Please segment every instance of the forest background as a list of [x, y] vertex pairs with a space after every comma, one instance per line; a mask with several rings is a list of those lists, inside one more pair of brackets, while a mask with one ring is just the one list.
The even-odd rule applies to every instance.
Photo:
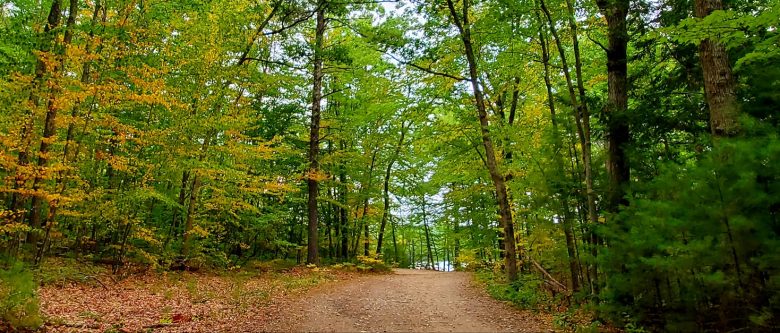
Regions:
[[494, 294], [533, 308], [540, 302], [567, 302], [612, 325], [674, 331], [773, 331], [780, 325], [780, 145], [778, 141], [780, 93], [779, 2], [775, 0], [581, 0], [309, 1], [7, 0], [0, 2], [0, 245], [5, 268], [0, 293], [5, 321], [35, 311], [35, 304], [13, 295], [35, 295], [29, 272], [47, 264], [47, 258], [72, 258], [110, 266], [114, 272], [136, 268], [159, 270], [240, 267], [254, 260], [286, 259], [313, 264], [356, 262], [431, 267], [439, 263], [487, 271]]

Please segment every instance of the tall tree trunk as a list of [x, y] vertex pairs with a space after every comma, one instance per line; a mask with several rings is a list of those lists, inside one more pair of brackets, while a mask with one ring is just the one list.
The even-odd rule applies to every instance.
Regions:
[[168, 234], [165, 241], [166, 246], [170, 239], [178, 235], [179, 225], [179, 219], [180, 221], [179, 213], [185, 206], [186, 192], [187, 186], [189, 183], [189, 178], [190, 172], [186, 169], [182, 174], [178, 197], [178, 203], [180, 207], [174, 207], [173, 210], [172, 217]]
[[[55, 42], [55, 48], [54, 53], [56, 57], [56, 66], [50, 71], [54, 74], [49, 84], [52, 88], [48, 95], [47, 107], [47, 111], [45, 116], [43, 134], [40, 142], [37, 165], [37, 171], [34, 178], [32, 188], [35, 193], [32, 199], [30, 226], [34, 229], [38, 229], [42, 227], [42, 221], [45, 198], [40, 192], [43, 180], [50, 160], [49, 151], [57, 133], [56, 120], [58, 113], [58, 106], [56, 102], [60, 96], [62, 88], [58, 81], [64, 69], [65, 57], [65, 50], [72, 40], [78, 4], [77, 0], [70, 0], [69, 13], [63, 40], [61, 43]], [[37, 239], [35, 230], [32, 231], [30, 239], [30, 243], [35, 243]], [[57, 25], [59, 24], [61, 13], [60, 4], [57, 4]], [[51, 10], [55, 10], [55, 5], [53, 2]], [[59, 0], [55, 1], [55, 3], [62, 2]]]
[[346, 260], [349, 256], [348, 252], [349, 240], [348, 238], [349, 234], [348, 229], [349, 223], [348, 219], [347, 204], [346, 174], [343, 163], [340, 168], [339, 181], [340, 181], [339, 198], [341, 205], [339, 208], [340, 219], [341, 229], [341, 259]]
[[[334, 225], [333, 220], [334, 222], [336, 214], [332, 201], [330, 201], [324, 204], [327, 204], [327, 209], [324, 209], [327, 213], [325, 221], [326, 223], [326, 232], [328, 245], [327, 250], [327, 255], [329, 259], [332, 259], [334, 254], [332, 229]], [[334, 198], [332, 188], [328, 188], [327, 193], [330, 199]]]
[[[21, 149], [18, 155], [17, 170], [13, 185], [15, 190], [12, 196], [10, 206], [13, 211], [17, 214], [20, 221], [23, 221], [24, 216], [21, 212], [26, 200], [26, 196], [18, 191], [21, 187], [25, 187], [26, 175], [26, 167], [30, 161], [30, 153], [35, 124], [36, 115], [36, 111], [40, 104], [40, 94], [45, 86], [44, 81], [46, 75], [51, 72], [56, 72], [56, 70], [50, 71], [42, 58], [47, 56], [52, 49], [57, 49], [58, 41], [58, 32], [56, 29], [60, 26], [62, 14], [62, 0], [53, 0], [51, 5], [44, 30], [43, 37], [39, 48], [40, 54], [36, 63], [35, 74], [30, 95], [30, 100], [33, 108], [21, 128]], [[27, 240], [33, 243], [35, 242], [35, 230], [27, 236], [33, 238]]]
[[[706, 98], [709, 109], [711, 133], [716, 137], [726, 137], [736, 135], [739, 130], [739, 122], [740, 108], [736, 98], [735, 89], [735, 80], [725, 47], [720, 43], [712, 39], [705, 39], [699, 45], [699, 56], [702, 68]], [[722, 0], [694, 0], [694, 15], [699, 18], [704, 18], [714, 11], [723, 9]]]
[[[563, 148], [558, 127], [557, 118], [554, 101], [553, 91], [550, 78], [549, 61], [549, 53], [547, 45], [547, 41], [541, 29], [539, 31], [542, 53], [542, 62], [544, 69], [544, 79], [553, 130], [553, 137], [555, 152], [554, 156], [557, 174], [565, 178], [565, 170], [562, 158], [560, 152]], [[579, 265], [577, 261], [576, 250], [576, 245], [574, 241], [573, 230], [571, 219], [571, 211], [569, 205], [569, 189], [565, 186], [561, 186], [560, 182], [555, 182], [554, 187], [561, 195], [561, 205], [563, 212], [563, 227], [567, 251], [569, 258], [569, 266], [573, 291], [579, 291], [580, 287], [579, 280]]]
[[393, 244], [394, 256], [394, 262], [397, 263], [399, 262], [398, 246], [397, 242], [396, 231], [396, 222], [397, 218], [390, 217], [391, 224], [392, 240]]
[[427, 258], [426, 269], [430, 265], [435, 268], [435, 263], [433, 259], [432, 245], [431, 240], [430, 232], [427, 219], [426, 201], [424, 193], [422, 199], [422, 207], [424, 231], [425, 238], [427, 251]]
[[[364, 256], [369, 256], [370, 250], [370, 232], [369, 223], [367, 223], [364, 219], [363, 230], [364, 233], [363, 238], [364, 236], [363, 250]], [[368, 200], [366, 200], [364, 207], [368, 207]]]
[[[196, 171], [191, 171], [192, 183], [190, 190], [190, 194], [184, 232], [182, 251], [183, 256], [185, 257], [189, 256], [191, 251], [192, 231], [194, 227], [194, 219], [198, 202], [200, 188], [202, 181]], [[209, 133], [203, 142], [200, 154], [198, 158], [199, 162], [202, 162], [205, 158], [212, 139], [213, 134]]]
[[326, 26], [325, 13], [325, 7], [324, 2], [320, 1], [317, 8], [314, 54], [313, 86], [310, 130], [309, 151], [309, 173], [307, 181], [308, 189], [308, 230], [307, 253], [307, 263], [312, 264], [319, 264], [318, 246], [318, 209], [317, 205], [319, 185], [316, 176], [319, 170], [319, 163], [318, 159], [319, 151], [319, 136], [321, 113], [323, 70], [323, 58], [324, 36]]
[[373, 181], [373, 172], [375, 167], [378, 150], [374, 150], [372, 154], [371, 164], [370, 165], [367, 185], [364, 191], [365, 198], [363, 204], [362, 214], [360, 217], [360, 224], [356, 230], [355, 251], [356, 254], [358, 250], [357, 243], [360, 238], [360, 232], [362, 228], [364, 234], [363, 255], [368, 257], [369, 253], [370, 238], [368, 221], [367, 223], [366, 218], [368, 210], [369, 201], [368, 197], [369, 195], [368, 191], [371, 189]]
[[458, 219], [455, 219], [453, 229], [454, 233], [453, 252], [452, 256], [453, 266], [455, 270], [460, 269], [459, 251], [460, 253], [460, 237], [459, 233], [460, 229], [460, 224]]
[[606, 133], [608, 150], [606, 167], [609, 179], [609, 187], [607, 195], [606, 206], [607, 211], [611, 213], [617, 213], [620, 205], [628, 205], [627, 200], [623, 197], [630, 180], [630, 174], [629, 165], [624, 146], [630, 141], [629, 127], [626, 117], [628, 97], [627, 92], [627, 49], [629, 38], [626, 20], [629, 8], [629, 0], [596, 0], [597, 5], [607, 21], [607, 35], [608, 43], [606, 52], [607, 56], [608, 91], [608, 101], [605, 109], [607, 118], [607, 129]]
[[[62, 50], [58, 52], [59, 58], [59, 70], [64, 72], [65, 62], [65, 48], [72, 43], [73, 32], [78, 12], [78, 0], [69, 0], [68, 18], [62, 44]], [[44, 232], [44, 239], [38, 250], [35, 261], [36, 265], [40, 262], [44, 254], [56, 216], [59, 200], [54, 199], [49, 202], [49, 207], [47, 217], [43, 222]], [[48, 108], [54, 111], [50, 118], [48, 111], [45, 125], [45, 129], [51, 127], [48, 138], [44, 132], [44, 140], [41, 141], [41, 152], [48, 152], [51, 142], [45, 142], [46, 139], [50, 140], [52, 136], [56, 135], [56, 124], [54, 121], [56, 117], [56, 110], [53, 105], [55, 97], [56, 98], [55, 94], [59, 94], [59, 87], [50, 93], [50, 98]], [[37, 220], [37, 224], [40, 225], [42, 216], [42, 199], [37, 195], [33, 200], [33, 217]], [[65, 192], [65, 181], [64, 179], [65, 171], [58, 171], [54, 188], [59, 197]], [[39, 163], [38, 167], [42, 169], [48, 165], [48, 160], [45, 154], [39, 157]], [[63, 165], [67, 163], [67, 142], [62, 161]], [[35, 188], [43, 180], [39, 177], [35, 177], [33, 187]], [[92, 20], [93, 28], [97, 17], [95, 15]], [[48, 143], [44, 151], [44, 143]], [[86, 79], [82, 76], [82, 83]], [[32, 224], [36, 224], [34, 219]], [[89, 65], [85, 64], [85, 68]]]
[[[588, 209], [588, 217], [591, 223], [595, 225], [598, 221], [598, 214], [596, 206], [596, 196], [593, 184], [593, 176], [591, 160], [592, 156], [590, 138], [590, 134], [589, 121], [586, 121], [587, 109], [584, 105], [584, 101], [579, 101], [574, 86], [570, 70], [565, 52], [550, 13], [546, 6], [544, 0], [540, 0], [540, 7], [546, 16], [549, 28], [559, 53], [569, 96], [572, 102], [572, 104], [579, 142], [583, 150], [582, 155], [583, 167], [585, 175], [586, 194], [586, 198]], [[582, 81], [580, 76], [579, 81]]]
[[460, 34], [469, 68], [469, 79], [472, 87], [478, 113], [483, 144], [485, 151], [487, 167], [494, 185], [499, 208], [500, 220], [504, 233], [504, 240], [506, 271], [509, 280], [514, 281], [518, 279], [516, 248], [512, 215], [504, 176], [500, 171], [496, 159], [493, 142], [490, 135], [489, 125], [484, 97], [480, 86], [476, 59], [471, 40], [471, 31], [469, 19], [469, 0], [463, 0], [462, 14], [458, 15], [453, 0], [447, 0], [448, 7], [452, 18]]
[[389, 161], [384, 175], [383, 198], [383, 213], [378, 234], [376, 254], [379, 255], [381, 254], [384, 232], [388, 218], [389, 204], [389, 184], [392, 168], [399, 154], [403, 144], [407, 128], [405, 122], [402, 122], [401, 127], [401, 134], [397, 145]]

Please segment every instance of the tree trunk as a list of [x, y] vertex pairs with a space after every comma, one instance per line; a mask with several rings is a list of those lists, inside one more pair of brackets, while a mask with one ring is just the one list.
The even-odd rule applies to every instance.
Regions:
[[[555, 163], [558, 175], [565, 177], [565, 171], [563, 161], [559, 152], [563, 149], [557, 122], [557, 118], [554, 101], [550, 77], [549, 62], [549, 55], [546, 38], [540, 28], [540, 41], [542, 52], [542, 62], [544, 69], [544, 79], [553, 130], [553, 139], [556, 153], [554, 155]], [[577, 261], [576, 250], [576, 245], [574, 241], [573, 230], [571, 219], [571, 211], [569, 205], [569, 189], [564, 186], [560, 186], [556, 183], [553, 187], [561, 193], [561, 207], [563, 211], [563, 226], [569, 262], [572, 287], [573, 292], [579, 291], [580, 287], [579, 282], [579, 265]]]
[[[24, 220], [24, 215], [20, 212], [25, 204], [26, 199], [26, 195], [19, 193], [19, 189], [24, 187], [27, 175], [23, 174], [30, 171], [24, 170], [30, 161], [30, 149], [31, 151], [37, 109], [40, 104], [40, 94], [45, 86], [44, 77], [50, 72], [42, 58], [48, 55], [52, 48], [56, 50], [58, 43], [58, 33], [57, 29], [60, 25], [62, 15], [61, 10], [62, 0], [54, 0], [51, 4], [41, 43], [39, 48], [40, 54], [36, 62], [35, 74], [29, 99], [33, 107], [28, 117], [21, 127], [21, 136], [20, 140], [22, 148], [18, 153], [17, 170], [13, 185], [15, 190], [12, 196], [10, 206], [17, 216], [20, 222]], [[34, 232], [29, 234], [34, 238]]]
[[369, 177], [366, 189], [362, 191], [364, 191], [365, 198], [363, 203], [363, 207], [362, 214], [360, 218], [360, 224], [356, 230], [355, 251], [356, 254], [358, 250], [357, 243], [360, 238], [360, 233], [361, 229], [363, 229], [365, 241], [364, 239], [363, 253], [364, 257], [369, 255], [369, 244], [370, 246], [369, 237], [369, 228], [367, 220], [366, 222], [366, 217], [368, 210], [368, 206], [369, 202], [368, 197], [369, 193], [368, 192], [372, 186], [373, 180], [373, 173], [375, 166], [376, 161], [376, 157], [378, 150], [373, 150], [372, 157], [368, 177]]
[[190, 196], [189, 200], [187, 216], [185, 226], [183, 241], [182, 254], [186, 257], [190, 255], [191, 248], [192, 230], [194, 226], [194, 218], [196, 210], [198, 199], [198, 193], [200, 189], [201, 181], [199, 176], [196, 173], [193, 177], [192, 184], [190, 190]]
[[[49, 83], [52, 87], [48, 95], [47, 107], [42, 138], [40, 142], [37, 165], [37, 170], [33, 182], [33, 190], [35, 193], [32, 198], [32, 202], [30, 222], [30, 226], [34, 229], [38, 229], [42, 227], [43, 207], [46, 200], [42, 194], [37, 192], [41, 190], [42, 183], [49, 163], [49, 151], [57, 133], [56, 120], [59, 111], [57, 105], [56, 101], [61, 93], [61, 86], [57, 81], [64, 67], [65, 58], [65, 49], [72, 40], [72, 30], [75, 23], [77, 4], [77, 0], [70, 0], [70, 11], [67, 23], [65, 35], [61, 43], [55, 42], [56, 67], [51, 70], [54, 75], [51, 80], [55, 83]], [[56, 11], [54, 20], [56, 20], [54, 26], [59, 25], [61, 14], [61, 0], [57, 0], [52, 4], [51, 11]], [[29, 241], [34, 244], [37, 240], [37, 236], [32, 236]], [[30, 235], [35, 235], [36, 231], [34, 230]], [[50, 12], [50, 24], [52, 18]]]
[[340, 182], [339, 199], [342, 205], [339, 209], [340, 216], [341, 232], [341, 258], [345, 261], [348, 257], [348, 246], [349, 242], [348, 237], [349, 236], [348, 227], [349, 223], [348, 218], [348, 214], [346, 206], [347, 204], [346, 175], [343, 164], [342, 164], [339, 177]]
[[314, 54], [313, 87], [309, 147], [309, 173], [307, 181], [308, 189], [308, 221], [307, 264], [319, 264], [318, 245], [318, 209], [317, 205], [318, 195], [318, 182], [316, 177], [319, 167], [318, 157], [319, 153], [319, 136], [321, 113], [323, 66], [323, 57], [324, 37], [326, 21], [325, 18], [325, 7], [323, 3], [318, 3], [318, 7], [316, 17], [316, 24]]
[[430, 233], [427, 218], [425, 195], [422, 195], [422, 208], [423, 218], [424, 232], [426, 244], [427, 252], [427, 258], [426, 269], [430, 265], [434, 265], [432, 249]]
[[186, 170], [182, 172], [181, 183], [178, 196], [178, 203], [180, 207], [176, 207], [173, 209], [172, 218], [168, 235], [166, 239], [165, 244], [167, 244], [170, 238], [174, 237], [178, 235], [179, 223], [179, 211], [182, 210], [185, 205], [186, 193], [186, 189], [189, 182], [189, 178], [190, 172]]
[[[201, 183], [200, 177], [195, 171], [191, 171], [192, 175], [192, 184], [190, 190], [190, 195], [186, 220], [185, 224], [182, 250], [182, 254], [186, 257], [190, 255], [192, 234], [192, 230], [194, 227], [194, 218], [196, 210]], [[207, 151], [212, 139], [212, 134], [208, 134], [203, 143], [199, 157], [199, 162], [203, 161], [206, 156]]]
[[399, 262], [398, 246], [397, 242], [396, 231], [396, 219], [392, 218], [392, 216], [390, 217], [391, 223], [392, 239], [393, 243], [394, 255], [394, 262], [397, 263]]
[[607, 195], [606, 206], [607, 211], [611, 213], [617, 213], [620, 205], [627, 205], [628, 201], [624, 197], [630, 178], [630, 173], [628, 161], [625, 150], [625, 145], [630, 141], [630, 133], [626, 116], [628, 96], [627, 91], [627, 48], [629, 37], [627, 30], [627, 17], [629, 6], [629, 0], [596, 0], [597, 5], [607, 21], [607, 34], [608, 44], [606, 52], [607, 56], [608, 90], [608, 100], [605, 110], [607, 118], [607, 145], [608, 149], [606, 167], [609, 179], [609, 187]]
[[[699, 56], [703, 73], [705, 93], [710, 115], [711, 134], [716, 137], [726, 137], [736, 135], [739, 130], [739, 122], [740, 108], [736, 98], [735, 89], [735, 80], [725, 47], [720, 43], [712, 39], [705, 39], [699, 45]], [[694, 7], [695, 17], [704, 18], [714, 11], [723, 9], [722, 0], [694, 0]]]
[[468, 17], [469, 10], [469, 0], [463, 0], [463, 6], [462, 15], [458, 15], [452, 0], [447, 0], [448, 7], [452, 18], [460, 34], [469, 67], [469, 79], [472, 87], [478, 113], [483, 144], [485, 151], [487, 167], [494, 185], [499, 208], [500, 220], [504, 233], [504, 241], [506, 268], [507, 277], [511, 281], [515, 281], [518, 277], [513, 221], [504, 177], [500, 171], [496, 159], [493, 142], [490, 136], [487, 114], [484, 97], [480, 85], [475, 54], [472, 46], [470, 24]]
[[401, 127], [401, 134], [395, 150], [389, 162], [384, 176], [383, 197], [383, 213], [378, 234], [376, 254], [379, 255], [381, 254], [384, 232], [388, 218], [389, 204], [389, 182], [393, 165], [399, 154], [402, 147], [406, 132], [406, 127], [405, 122], [402, 122]]

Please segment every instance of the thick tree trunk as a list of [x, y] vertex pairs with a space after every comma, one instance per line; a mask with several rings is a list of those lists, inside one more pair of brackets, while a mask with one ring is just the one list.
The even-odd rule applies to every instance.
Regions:
[[[615, 215], [619, 210], [619, 205], [628, 205], [628, 201], [624, 197], [630, 181], [630, 172], [628, 159], [625, 148], [630, 139], [629, 126], [626, 117], [628, 97], [627, 76], [627, 49], [629, 37], [627, 29], [627, 16], [629, 8], [629, 0], [596, 0], [597, 5], [607, 21], [607, 35], [608, 43], [606, 51], [607, 57], [608, 91], [608, 100], [605, 109], [607, 121], [606, 135], [607, 139], [607, 157], [606, 166], [609, 182], [606, 198], [606, 211]], [[596, 247], [601, 241], [596, 233], [592, 232], [591, 238], [592, 252], [596, 255]], [[595, 271], [591, 273], [593, 281], [594, 293], [598, 293], [598, 275]]]
[[319, 153], [319, 136], [321, 112], [323, 69], [323, 57], [324, 37], [326, 20], [325, 19], [325, 5], [319, 2], [316, 17], [316, 24], [314, 54], [313, 87], [310, 130], [309, 153], [309, 173], [307, 181], [308, 189], [308, 230], [307, 253], [307, 263], [312, 264], [319, 264], [318, 246], [318, 209], [317, 204], [319, 185], [316, 177], [319, 167], [318, 157]]
[[487, 168], [494, 184], [499, 210], [500, 220], [504, 233], [504, 242], [506, 271], [509, 281], [515, 281], [518, 277], [516, 247], [511, 209], [504, 177], [500, 171], [496, 159], [493, 142], [490, 136], [489, 125], [484, 97], [480, 86], [475, 54], [472, 46], [470, 24], [468, 18], [469, 0], [464, 0], [462, 8], [462, 15], [458, 15], [452, 0], [447, 0], [448, 7], [452, 18], [460, 34], [469, 67], [469, 76], [477, 108], [483, 145], [485, 150]]
[[628, 201], [623, 197], [630, 180], [630, 173], [628, 160], [625, 149], [630, 139], [629, 126], [626, 117], [628, 97], [627, 84], [627, 48], [629, 37], [627, 29], [627, 17], [629, 6], [629, 0], [596, 0], [597, 5], [607, 21], [607, 34], [608, 44], [606, 52], [607, 56], [608, 91], [608, 101], [605, 109], [607, 117], [607, 158], [606, 167], [609, 179], [609, 186], [607, 195], [606, 206], [607, 211], [611, 213], [617, 213], [620, 205], [628, 205]]
[[[710, 124], [712, 135], [716, 137], [726, 137], [736, 135], [739, 130], [739, 122], [740, 108], [736, 98], [735, 89], [735, 80], [725, 47], [720, 43], [711, 39], [705, 39], [699, 45], [699, 56], [702, 68], [706, 98], [710, 115]], [[694, 7], [695, 17], [704, 18], [714, 11], [723, 9], [722, 0], [694, 0]]]

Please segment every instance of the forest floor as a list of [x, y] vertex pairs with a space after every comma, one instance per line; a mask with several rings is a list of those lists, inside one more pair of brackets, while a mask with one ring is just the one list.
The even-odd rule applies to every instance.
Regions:
[[389, 274], [358, 274], [326, 269], [310, 269], [298, 267], [286, 272], [255, 274], [228, 273], [219, 275], [211, 274], [177, 273], [162, 275], [134, 276], [117, 281], [105, 276], [80, 283], [44, 286], [39, 291], [42, 311], [46, 319], [45, 332], [257, 332], [262, 331], [379, 332], [550, 332], [551, 320], [543, 315], [518, 310], [509, 305], [490, 298], [480, 287], [473, 284], [470, 273], [458, 272], [447, 273], [415, 270], [397, 270]]
[[463, 272], [442, 272], [398, 269], [392, 274], [358, 277], [348, 283], [321, 288], [278, 309], [282, 312], [262, 328], [271, 331], [325, 332], [551, 332], [551, 321], [542, 315], [518, 310], [507, 304], [494, 300], [472, 283], [470, 274]]

